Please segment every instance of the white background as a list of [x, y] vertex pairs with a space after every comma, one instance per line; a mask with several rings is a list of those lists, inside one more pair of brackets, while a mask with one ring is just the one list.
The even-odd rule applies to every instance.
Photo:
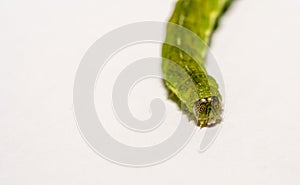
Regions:
[[[120, 26], [133, 22], [149, 20], [166, 21], [170, 15], [174, 4], [174, 0], [139, 0], [81, 1], [77, 0], [19, 1], [0, 1], [0, 161], [0, 185], [73, 184], [141, 184], [145, 185], [166, 184], [201, 184], [264, 185], [299, 184], [300, 160], [300, 98], [299, 77], [300, 59], [299, 55], [300, 29], [300, 0], [238, 0], [222, 20], [221, 27], [214, 36], [212, 50], [218, 59], [223, 75], [226, 87], [226, 120], [222, 130], [214, 144], [204, 153], [197, 153], [196, 147], [188, 147], [172, 159], [160, 165], [146, 168], [127, 168], [113, 164], [101, 158], [88, 147], [79, 134], [73, 114], [72, 95], [74, 77], [81, 59], [91, 44], [104, 34]], [[198, 143], [194, 138], [192, 146]]]

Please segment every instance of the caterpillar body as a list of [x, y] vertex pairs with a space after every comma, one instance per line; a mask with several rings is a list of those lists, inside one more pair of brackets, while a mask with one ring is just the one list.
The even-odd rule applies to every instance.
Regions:
[[[167, 88], [170, 92], [170, 97], [178, 103], [182, 103], [184, 106], [185, 112], [195, 120], [198, 126], [203, 127], [212, 126], [221, 122], [223, 109], [222, 106], [222, 97], [219, 91], [217, 82], [213, 77], [208, 74], [205, 68], [205, 58], [208, 44], [210, 43], [211, 36], [218, 24], [220, 18], [233, 0], [178, 0], [169, 22], [183, 27], [191, 31], [199, 37], [203, 41], [202, 45], [193, 40], [193, 36], [177, 30], [172, 26], [167, 25], [167, 31], [165, 41], [162, 48], [162, 70]], [[182, 69], [180, 70], [168, 61], [172, 61]], [[178, 48], [184, 48], [190, 53], [183, 51]], [[170, 42], [177, 43], [174, 45], [169, 45]]]

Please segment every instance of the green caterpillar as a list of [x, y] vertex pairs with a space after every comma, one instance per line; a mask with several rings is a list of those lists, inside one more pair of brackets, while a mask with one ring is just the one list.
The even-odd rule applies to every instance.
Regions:
[[[221, 116], [223, 111], [222, 104], [222, 97], [219, 92], [218, 85], [214, 78], [208, 75], [204, 65], [205, 58], [207, 49], [206, 45], [210, 43], [211, 36], [218, 24], [219, 19], [232, 2], [232, 0], [178, 0], [174, 11], [169, 21], [170, 22], [181, 26], [191, 31], [199, 37], [200, 37], [204, 44], [199, 45], [191, 35], [183, 31], [180, 31], [170, 24], [167, 27], [167, 31], [165, 41], [162, 48], [162, 69], [166, 86], [169, 91], [170, 98], [179, 103], [184, 105], [183, 111], [187, 113], [190, 118], [196, 120], [197, 126], [204, 127], [212, 126], [221, 122], [222, 118]], [[166, 43], [177, 43], [172, 46]], [[184, 51], [179, 48], [186, 48]], [[173, 65], [171, 61], [176, 62]]]

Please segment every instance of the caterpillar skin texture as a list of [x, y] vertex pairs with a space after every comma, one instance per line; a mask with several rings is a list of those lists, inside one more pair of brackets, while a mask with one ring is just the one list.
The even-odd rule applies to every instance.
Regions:
[[[207, 49], [212, 34], [216, 28], [220, 17], [225, 11], [231, 2], [233, 0], [179, 0], [171, 17], [169, 22], [179, 25], [191, 31], [199, 37], [200, 37], [205, 46], [197, 45], [192, 38], [192, 37], [175, 29], [173, 26], [167, 26], [166, 42], [163, 44], [162, 51], [162, 69], [166, 86], [170, 91], [170, 96], [173, 96], [173, 99], [183, 104], [188, 114], [193, 116], [193, 118], [201, 128], [211, 126], [221, 122], [222, 118], [221, 117], [223, 111], [222, 106], [222, 97], [219, 91], [217, 83], [214, 78], [208, 75], [204, 65], [204, 62]], [[177, 47], [185, 48], [195, 55], [191, 56]], [[168, 45], [167, 41], [177, 42], [175, 46]], [[174, 61], [181, 69], [180, 70], [168, 61]]]

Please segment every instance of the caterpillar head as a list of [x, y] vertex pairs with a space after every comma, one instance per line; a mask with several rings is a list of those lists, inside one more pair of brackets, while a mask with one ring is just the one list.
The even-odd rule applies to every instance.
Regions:
[[221, 102], [217, 96], [213, 96], [209, 97], [200, 99], [194, 103], [194, 114], [197, 119], [198, 123], [197, 123], [201, 128], [204, 127], [210, 127], [221, 122], [222, 118], [221, 117], [222, 111], [223, 111]]

